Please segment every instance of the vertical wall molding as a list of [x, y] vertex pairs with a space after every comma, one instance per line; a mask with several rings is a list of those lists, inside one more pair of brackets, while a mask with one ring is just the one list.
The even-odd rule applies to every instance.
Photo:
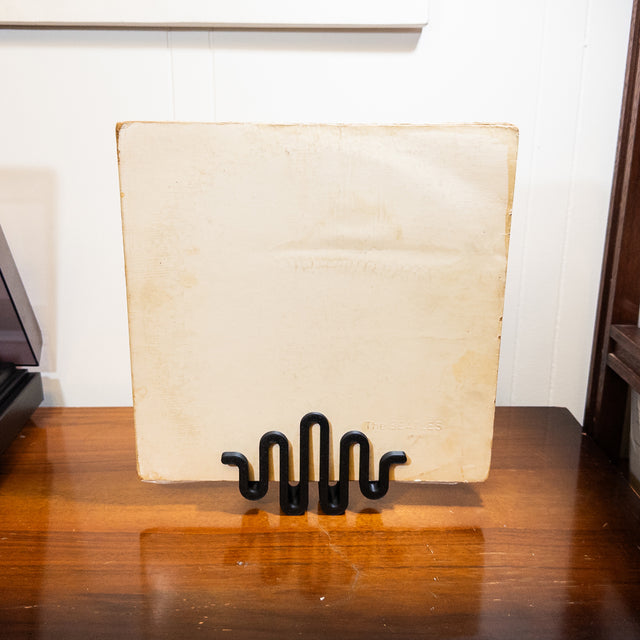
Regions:
[[178, 121], [198, 121], [207, 122], [215, 120], [215, 93], [214, 52], [212, 46], [212, 30], [191, 31], [169, 30], [168, 35], [171, 59], [172, 93], [174, 119]]

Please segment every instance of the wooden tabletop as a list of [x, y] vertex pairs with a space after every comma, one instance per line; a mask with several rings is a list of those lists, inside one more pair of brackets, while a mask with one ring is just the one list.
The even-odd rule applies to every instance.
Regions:
[[[132, 412], [129, 408], [102, 409], [40, 409], [0, 461], [0, 638], [265, 638], [384, 638], [625, 639], [640, 638], [640, 501], [623, 478], [591, 442], [566, 410], [549, 408], [503, 408], [497, 409], [492, 469], [487, 483], [468, 485], [425, 485], [393, 483], [385, 499], [369, 502], [351, 490], [351, 504], [345, 516], [324, 516], [315, 507], [304, 516], [281, 516], [275, 485], [263, 501], [245, 502], [234, 483], [160, 485], [139, 482], [136, 475]], [[310, 505], [318, 504], [312, 489]]]

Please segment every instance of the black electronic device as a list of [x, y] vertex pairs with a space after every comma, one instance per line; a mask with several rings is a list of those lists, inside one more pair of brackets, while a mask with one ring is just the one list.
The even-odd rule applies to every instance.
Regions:
[[21, 430], [33, 412], [43, 400], [43, 390], [40, 372], [32, 372], [19, 366], [38, 366], [42, 347], [42, 335], [37, 321], [3, 232], [0, 227], [0, 454], [4, 451]]

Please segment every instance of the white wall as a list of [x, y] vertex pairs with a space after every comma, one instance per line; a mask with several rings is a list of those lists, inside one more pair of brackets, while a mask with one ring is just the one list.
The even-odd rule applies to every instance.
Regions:
[[615, 149], [632, 0], [523, 0], [430, 0], [430, 25], [422, 32], [389, 32], [0, 30], [0, 132], [0, 219], [45, 332], [46, 403], [56, 405], [117, 405], [130, 403], [129, 361], [114, 126], [120, 120], [376, 122], [508, 121], [520, 127], [520, 146], [498, 391], [499, 404], [567, 405], [578, 418], [582, 418], [601, 259]]

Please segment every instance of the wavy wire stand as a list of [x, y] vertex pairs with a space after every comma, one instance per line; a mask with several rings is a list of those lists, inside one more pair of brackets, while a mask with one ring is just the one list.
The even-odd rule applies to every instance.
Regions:
[[388, 492], [390, 466], [407, 462], [406, 454], [401, 451], [389, 451], [380, 458], [378, 481], [369, 480], [370, 445], [366, 436], [360, 431], [349, 431], [342, 436], [340, 443], [339, 480], [334, 485], [329, 485], [329, 453], [330, 431], [329, 422], [322, 413], [307, 413], [300, 422], [300, 480], [296, 485], [289, 484], [289, 442], [286, 436], [278, 431], [269, 431], [262, 436], [259, 447], [259, 480], [249, 480], [249, 464], [247, 458], [240, 452], [223, 452], [221, 459], [222, 463], [239, 467], [239, 491], [245, 499], [256, 500], [263, 498], [268, 491], [269, 475], [269, 451], [275, 444], [280, 450], [279, 478], [281, 510], [287, 515], [303, 515], [308, 508], [309, 492], [309, 445], [312, 427], [317, 424], [320, 428], [319, 500], [322, 509], [326, 515], [342, 515], [348, 507], [350, 450], [356, 444], [360, 446], [359, 483], [360, 491], [367, 499], [380, 499]]

